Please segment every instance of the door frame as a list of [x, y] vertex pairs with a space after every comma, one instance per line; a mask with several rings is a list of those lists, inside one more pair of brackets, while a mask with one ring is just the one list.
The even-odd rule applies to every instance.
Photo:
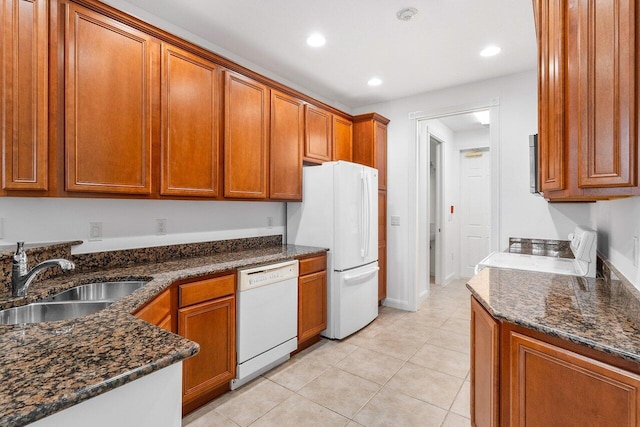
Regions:
[[424, 215], [421, 211], [421, 191], [424, 195], [427, 189], [423, 187], [425, 181], [424, 177], [425, 171], [420, 169], [421, 139], [421, 122], [447, 116], [463, 114], [483, 110], [489, 110], [491, 119], [490, 130], [490, 148], [492, 169], [491, 176], [491, 194], [492, 198], [491, 207], [491, 251], [497, 250], [500, 232], [499, 225], [500, 202], [499, 193], [500, 185], [498, 172], [500, 167], [499, 145], [500, 125], [499, 98], [495, 97], [485, 101], [449, 107], [428, 111], [409, 112], [409, 120], [415, 120], [416, 126], [414, 142], [411, 146], [411, 154], [414, 159], [413, 165], [409, 165], [408, 232], [409, 253], [413, 252], [414, 256], [410, 258], [408, 266], [408, 280], [413, 286], [413, 292], [409, 291], [407, 308], [412, 311], [416, 311], [420, 303], [428, 294], [429, 287], [427, 282], [427, 295], [420, 291], [424, 281], [428, 281], [428, 277], [420, 277], [424, 270], [421, 266], [420, 254], [425, 253], [424, 240], [420, 238], [425, 232], [426, 224], [419, 222]]

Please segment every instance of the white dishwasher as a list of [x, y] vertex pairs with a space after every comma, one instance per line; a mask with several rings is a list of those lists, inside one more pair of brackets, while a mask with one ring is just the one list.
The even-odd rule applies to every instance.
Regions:
[[237, 357], [236, 378], [232, 380], [230, 386], [232, 390], [237, 388], [288, 359], [291, 352], [297, 349], [298, 275], [298, 260], [238, 270], [237, 321]]

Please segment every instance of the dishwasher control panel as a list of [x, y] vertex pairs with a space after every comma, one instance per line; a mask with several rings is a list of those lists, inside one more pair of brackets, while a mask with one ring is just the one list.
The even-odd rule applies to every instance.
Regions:
[[251, 289], [298, 277], [298, 261], [294, 260], [280, 263], [238, 270], [238, 290], [242, 291]]

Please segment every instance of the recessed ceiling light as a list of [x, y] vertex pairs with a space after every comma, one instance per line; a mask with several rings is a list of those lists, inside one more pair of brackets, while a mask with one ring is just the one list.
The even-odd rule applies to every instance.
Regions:
[[368, 85], [371, 86], [378, 86], [382, 84], [382, 80], [376, 77], [373, 77], [375, 78], [371, 78], [368, 82]]
[[314, 33], [307, 38], [306, 41], [309, 46], [316, 47], [320, 47], [324, 45], [325, 45], [326, 41], [325, 37], [322, 35], [318, 33]]
[[480, 111], [474, 112], [474, 114], [478, 120], [479, 120], [482, 125], [486, 125], [490, 124], [490, 111], [488, 110], [483, 110], [485, 111]]
[[487, 47], [480, 52], [480, 55], [484, 57], [489, 57], [497, 55], [501, 50], [498, 46], [492, 45]]

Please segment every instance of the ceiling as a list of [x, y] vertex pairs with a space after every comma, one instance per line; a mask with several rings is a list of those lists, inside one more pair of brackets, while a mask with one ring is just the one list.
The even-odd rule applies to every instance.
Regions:
[[478, 119], [472, 111], [472, 113], [468, 113], [446, 116], [437, 118], [446, 125], [450, 129], [454, 132], [460, 132], [473, 131], [485, 129], [488, 130], [490, 125], [482, 125]]
[[[131, 4], [198, 36], [323, 97], [330, 103], [338, 103], [351, 108], [387, 101], [419, 93], [532, 69], [537, 62], [532, 2], [528, 0], [326, 0], [319, 1], [283, 0], [125, 0]], [[325, 46], [318, 48], [307, 47], [305, 40], [313, 32], [323, 32], [327, 41]], [[420, 12], [407, 23], [396, 18], [396, 12], [406, 7], [414, 7]], [[497, 56], [483, 59], [478, 52], [489, 44], [499, 45], [503, 51]], [[375, 75], [384, 81], [379, 87], [369, 87], [366, 82]]]

